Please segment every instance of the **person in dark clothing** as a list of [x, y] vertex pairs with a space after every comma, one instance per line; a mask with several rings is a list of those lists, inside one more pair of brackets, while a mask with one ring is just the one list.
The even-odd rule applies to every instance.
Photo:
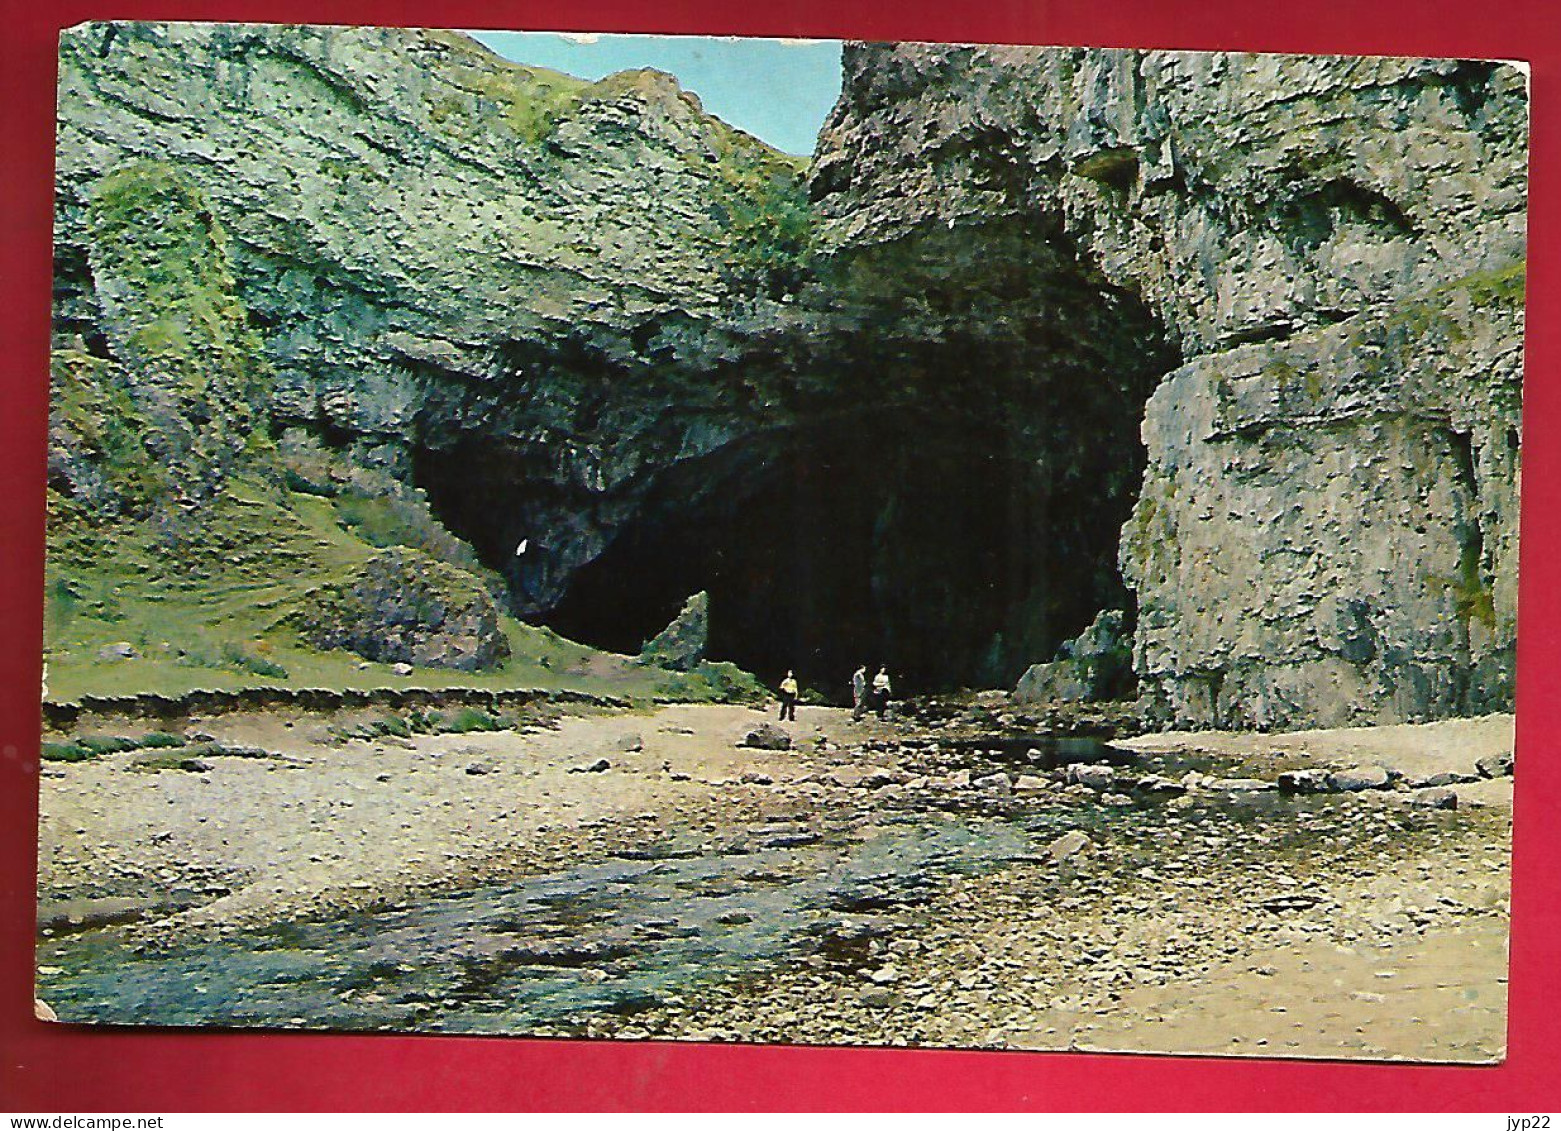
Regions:
[[783, 722], [787, 720], [796, 721], [796, 703], [799, 692], [799, 688], [792, 671], [788, 670], [785, 678], [781, 681], [779, 690], [781, 698], [780, 718]]

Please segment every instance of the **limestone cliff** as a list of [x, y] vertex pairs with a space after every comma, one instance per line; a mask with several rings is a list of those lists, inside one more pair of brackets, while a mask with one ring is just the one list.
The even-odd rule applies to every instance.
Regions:
[[56, 296], [58, 341], [83, 366], [114, 353], [114, 250], [93, 227], [93, 203], [125, 168], [175, 167], [209, 209], [250, 330], [262, 344], [274, 426], [288, 451], [316, 445], [424, 488], [441, 518], [506, 576], [512, 609], [613, 648], [636, 649], [697, 589], [709, 590], [711, 647], [763, 671], [790, 668], [825, 687], [861, 663], [893, 663], [911, 687], [1010, 681], [1112, 607], [1136, 614], [1135, 666], [1148, 707], [1164, 720], [1268, 726], [1428, 717], [1511, 705], [1514, 642], [1526, 106], [1520, 74], [1501, 64], [914, 45], [848, 45], [843, 93], [808, 169], [711, 117], [668, 76], [642, 70], [591, 83], [507, 63], [451, 32], [98, 23], [62, 36]]
[[102, 177], [149, 158], [175, 166], [204, 193], [228, 234], [243, 298], [274, 367], [272, 411], [278, 429], [300, 426], [351, 448], [355, 459], [409, 476], [419, 469], [454, 516], [483, 515], [489, 549], [533, 539], [514, 589], [522, 612], [551, 606], [575, 569], [598, 554], [650, 468], [718, 449], [729, 436], [719, 412], [760, 398], [753, 371], [734, 373], [752, 315], [801, 253], [799, 164], [712, 118], [668, 74], [629, 71], [595, 83], [509, 64], [458, 33], [385, 29], [131, 23], [82, 25], [61, 35], [57, 193], [57, 330], [100, 336], [104, 290], [88, 209]]
[[1490, 63], [874, 44], [847, 50], [845, 93], [821, 139], [811, 181], [827, 254], [849, 257], [927, 229], [982, 231], [999, 215], [1052, 225], [1083, 261], [1151, 307], [1182, 357], [1143, 410], [1148, 467], [1121, 545], [1121, 568], [1138, 601], [1136, 664], [1143, 693], [1160, 716], [1183, 722], [1270, 726], [1415, 718], [1511, 706], [1515, 622], [1526, 142], [1525, 80], [1516, 68]]

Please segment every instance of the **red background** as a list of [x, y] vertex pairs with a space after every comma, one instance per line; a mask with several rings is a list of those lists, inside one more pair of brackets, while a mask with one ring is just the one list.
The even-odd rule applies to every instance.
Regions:
[[[1486, 4], [1398, 0], [1268, 3], [1216, 0], [1182, 6], [1145, 0], [988, 0], [977, 13], [939, 0], [775, 0], [744, 6], [725, 0], [577, 0], [568, 7], [486, 0], [71, 0], [56, 4], [4, 0], [0, 32], [0, 369], [4, 399], [0, 419], [0, 934], [0, 1111], [660, 1109], [1452, 1110], [1541, 1111], [1561, 1108], [1561, 816], [1561, 758], [1550, 749], [1561, 730], [1561, 703], [1554, 691], [1561, 668], [1561, 391], [1555, 379], [1561, 294], [1561, 27], [1546, 0]], [[30, 1020], [49, 294], [55, 33], [64, 25], [101, 18], [233, 20], [936, 40], [1513, 58], [1532, 62], [1532, 184], [1520, 620], [1518, 752], [1509, 1057], [1500, 1068], [1473, 1068], [1127, 1056], [867, 1050], [492, 1039], [102, 1030], [43, 1025]]]

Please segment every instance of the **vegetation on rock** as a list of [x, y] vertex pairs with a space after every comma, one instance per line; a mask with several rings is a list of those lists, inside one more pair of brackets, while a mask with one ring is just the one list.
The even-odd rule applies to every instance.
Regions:
[[[120, 428], [137, 437], [164, 474], [175, 502], [210, 498], [247, 457], [266, 447], [269, 422], [270, 367], [238, 294], [224, 230], [204, 196], [182, 173], [164, 162], [139, 161], [110, 172], [97, 183], [89, 210], [90, 258], [108, 351], [122, 372], [123, 401], [108, 404], [109, 410], [135, 408], [120, 418]], [[139, 457], [127, 451], [124, 456], [133, 466]]]
[[702, 591], [691, 596], [674, 619], [661, 633], [643, 645], [639, 655], [641, 662], [678, 671], [691, 670], [705, 659], [709, 633], [709, 594]]
[[492, 668], [509, 654], [509, 644], [500, 627], [499, 614], [488, 592], [474, 576], [414, 550], [397, 547], [380, 551], [359, 567], [349, 579], [314, 590], [299, 613], [299, 628], [305, 640], [321, 649], [345, 648], [369, 660], [474, 671]]

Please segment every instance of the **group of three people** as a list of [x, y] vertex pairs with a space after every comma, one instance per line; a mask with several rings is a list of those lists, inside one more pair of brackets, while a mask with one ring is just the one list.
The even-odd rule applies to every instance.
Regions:
[[[853, 721], [859, 721], [869, 709], [873, 709], [881, 720], [886, 717], [892, 686], [886, 667], [881, 667], [869, 684], [867, 668], [864, 664], [853, 673], [851, 681], [853, 704]], [[792, 671], [788, 670], [779, 686], [781, 702], [780, 719], [795, 721], [799, 686]]]

